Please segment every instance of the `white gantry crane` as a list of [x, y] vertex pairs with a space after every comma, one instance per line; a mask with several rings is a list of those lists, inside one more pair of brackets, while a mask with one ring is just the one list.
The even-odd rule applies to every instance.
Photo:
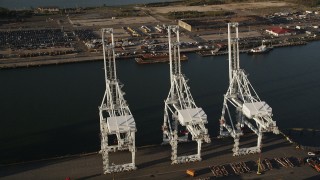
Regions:
[[[119, 82], [117, 78], [116, 71], [115, 56], [114, 47], [115, 47], [112, 28], [102, 28], [102, 41], [103, 49], [104, 65], [106, 86], [106, 90], [104, 94], [101, 106], [99, 108], [100, 123], [101, 137], [101, 151], [103, 162], [103, 173], [110, 173], [134, 170], [136, 169], [135, 162], [135, 151], [136, 153], [135, 140], [136, 124], [129, 108], [124, 98], [124, 93], [125, 92], [121, 91], [122, 86]], [[132, 155], [132, 163], [116, 165], [113, 163], [110, 164], [109, 153], [119, 151], [125, 150], [129, 150]], [[110, 142], [108, 141], [112, 136], [117, 138]], [[116, 144], [110, 146], [114, 141]]]
[[[228, 136], [232, 136], [234, 139], [233, 155], [236, 156], [261, 152], [261, 148], [262, 132], [272, 132], [278, 135], [279, 131], [278, 128], [272, 118], [272, 108], [265, 102], [260, 100], [260, 99], [250, 83], [244, 70], [240, 69], [239, 48], [238, 23], [228, 23], [228, 50], [229, 72], [229, 87], [226, 94], [224, 95], [224, 99], [221, 119], [220, 120], [220, 137]], [[257, 146], [246, 148], [239, 148], [239, 144], [240, 136], [243, 135], [241, 128], [245, 125], [258, 135]], [[223, 131], [225, 127], [227, 131]], [[226, 124], [230, 122], [230, 125]], [[234, 30], [235, 32], [235, 38], [234, 35]]]
[[[201, 161], [201, 145], [203, 141], [208, 143], [211, 141], [208, 134], [208, 130], [204, 126], [207, 122], [207, 116], [202, 108], [197, 107], [193, 99], [188, 85], [184, 75], [181, 73], [180, 54], [179, 30], [179, 26], [168, 26], [169, 53], [170, 67], [170, 76], [171, 86], [169, 94], [165, 102], [164, 114], [163, 135], [163, 144], [170, 143], [172, 150], [172, 157], [171, 155], [172, 164], [178, 164], [188, 162]], [[192, 155], [184, 156], [178, 156], [177, 154], [178, 142], [184, 142], [188, 141], [188, 136], [189, 132], [191, 134], [192, 140], [197, 141], [198, 146], [197, 153]], [[171, 31], [175, 34], [177, 40], [173, 42], [171, 38]], [[178, 132], [183, 134], [182, 136], [178, 137]]]

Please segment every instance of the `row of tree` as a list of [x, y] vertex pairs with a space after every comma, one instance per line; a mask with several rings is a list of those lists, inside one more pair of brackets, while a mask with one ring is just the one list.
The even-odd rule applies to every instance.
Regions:
[[6, 9], [7, 8], [0, 7], [0, 19], [1, 17], [6, 18], [11, 18], [24, 17], [28, 17], [32, 15], [33, 13], [33, 11], [31, 10], [23, 10], [19, 11]]

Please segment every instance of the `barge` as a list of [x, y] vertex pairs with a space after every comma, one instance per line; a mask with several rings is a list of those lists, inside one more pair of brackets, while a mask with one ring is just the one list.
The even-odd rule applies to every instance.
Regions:
[[[148, 54], [144, 54], [139, 57], [135, 58], [135, 61], [139, 64], [145, 64], [158, 63], [169, 62], [169, 54], [167, 53], [150, 53]], [[185, 61], [189, 59], [188, 58], [186, 55], [182, 54], [181, 53], [180, 59], [181, 61]]]

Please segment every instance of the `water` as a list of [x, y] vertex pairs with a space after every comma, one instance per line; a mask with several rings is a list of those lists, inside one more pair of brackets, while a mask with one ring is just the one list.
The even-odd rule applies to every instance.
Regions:
[[[0, 81], [1, 85], [0, 92], [0, 163], [31, 160], [77, 153], [98, 151], [100, 147], [98, 107], [101, 103], [105, 86], [104, 82], [103, 63], [101, 62], [80, 63], [16, 69], [0, 70]], [[320, 100], [320, 54], [316, 52], [320, 49], [320, 42], [314, 42], [305, 46], [289, 47], [276, 49], [267, 54], [251, 56], [245, 54], [241, 55], [241, 65], [249, 75], [249, 79], [262, 100], [264, 100], [273, 108], [274, 118], [282, 129], [295, 127], [320, 129]], [[123, 89], [126, 93], [125, 97], [129, 104], [136, 121], [138, 130], [137, 135], [137, 146], [160, 143], [162, 138], [161, 127], [163, 120], [164, 101], [169, 91], [169, 67], [168, 63], [162, 64], [139, 65], [132, 59], [117, 61], [118, 71], [118, 76], [125, 85]], [[203, 107], [208, 116], [208, 126], [210, 135], [215, 137], [218, 133], [218, 120], [221, 114], [223, 95], [227, 91], [228, 71], [227, 56], [201, 57], [195, 54], [188, 54], [189, 62], [183, 62], [183, 71], [190, 80], [191, 92], [198, 106]]]
[[34, 0], [30, 1], [24, 0], [1, 0], [0, 3], [0, 7], [4, 7], [10, 9], [25, 9], [36, 8], [40, 6], [57, 6], [61, 8], [65, 8], [86, 7], [90, 7], [106, 5], [109, 6], [121, 5], [132, 4], [138, 4], [151, 3], [158, 2], [173, 1], [171, 0], [119, 0], [115, 1], [107, 0], [67, 0]]

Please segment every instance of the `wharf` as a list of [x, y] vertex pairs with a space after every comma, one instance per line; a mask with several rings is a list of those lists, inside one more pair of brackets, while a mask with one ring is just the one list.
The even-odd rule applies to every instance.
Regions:
[[67, 56], [62, 56], [58, 58], [43, 58], [45, 57], [39, 58], [41, 57], [35, 58], [27, 58], [22, 60], [20, 59], [14, 59], [2, 60], [0, 63], [0, 69], [14, 68], [29, 67], [37, 66], [52, 65], [65, 64], [69, 63], [84, 62], [101, 60], [104, 58], [101, 56], [89, 56], [75, 57], [71, 55], [65, 55]]
[[[201, 51], [197, 52], [197, 54], [203, 57], [210, 56], [214, 56], [227, 55], [228, 53], [228, 51], [219, 51], [215, 52], [208, 50], [210, 51]], [[247, 53], [250, 51], [248, 50], [239, 50], [239, 53]]]
[[[204, 50], [202, 51], [198, 51], [197, 54], [203, 57], [210, 56], [214, 56], [225, 55], [229, 53], [226, 51], [208, 50]], [[285, 47], [292, 46], [306, 45], [308, 43], [305, 41], [300, 41], [296, 42], [291, 42], [283, 43], [272, 45], [273, 48]], [[239, 50], [240, 53], [249, 53], [250, 51], [250, 49], [242, 49], [244, 50]]]
[[[37, 66], [52, 65], [65, 64], [70, 63], [85, 62], [102, 60], [103, 59], [102, 55], [92, 54], [84, 54], [80, 55], [76, 54], [70, 54], [51, 57], [53, 56], [48, 56], [25, 58], [17, 58], [1, 59], [0, 62], [0, 69], [14, 68], [29, 67]], [[189, 48], [185, 49], [182, 49], [181, 52], [184, 53], [190, 53], [195, 52], [199, 55], [203, 57], [208, 56], [214, 56], [225, 55], [229, 52], [225, 51], [207, 50], [205, 50], [199, 51], [197, 48]], [[279, 47], [294, 46], [301, 45], [305, 45], [308, 43], [305, 41], [301, 41], [297, 42], [291, 42], [272, 45], [276, 48]], [[136, 54], [138, 55], [130, 55], [117, 57], [117, 59], [123, 59], [136, 58], [142, 55], [140, 54]], [[241, 53], [246, 53], [250, 50], [244, 49], [239, 51]], [[148, 64], [150, 63], [145, 63]]]
[[[203, 179], [208, 179], [215, 178], [209, 167], [214, 166], [238, 162], [256, 162], [259, 157], [271, 159], [285, 157], [303, 158], [307, 156], [307, 152], [300, 149], [296, 149], [294, 145], [290, 143], [281, 135], [266, 134], [263, 139], [263, 145], [262, 154], [255, 154], [237, 157], [233, 157], [231, 151], [233, 144], [233, 138], [221, 139], [213, 139], [211, 144], [204, 144], [202, 150], [202, 161], [200, 162], [176, 165], [171, 165], [170, 157], [171, 149], [169, 145], [163, 146], [158, 145], [138, 148], [136, 156], [136, 164], [138, 169], [134, 171], [104, 175], [102, 172], [102, 162], [101, 155], [96, 153], [83, 156], [77, 156], [26, 163], [3, 166], [0, 166], [0, 179], [12, 180], [21, 179], [56, 179], [64, 179], [67, 177], [80, 180], [89, 179], [95, 180], [104, 179], [182, 179], [189, 178], [186, 173], [187, 168], [196, 170], [197, 174], [196, 178]], [[306, 164], [302, 164], [294, 167], [286, 167], [274, 166], [273, 170], [268, 170], [259, 175], [256, 174], [256, 167], [251, 167], [251, 172], [239, 174], [238, 175], [230, 173], [230, 175], [223, 178], [230, 179], [306, 179], [320, 179], [320, 174]], [[178, 146], [178, 150], [179, 154], [196, 153], [196, 143], [185, 143]], [[130, 160], [130, 154], [125, 152], [117, 152], [111, 154], [111, 162], [122, 161], [126, 158]], [[256, 136], [252, 134], [246, 136], [241, 139], [241, 144], [248, 146], [256, 145]]]
[[[103, 57], [101, 53], [99, 55], [93, 54], [84, 54], [80, 55], [76, 54], [63, 55], [55, 56], [44, 56], [24, 58], [14, 58], [0, 59], [0, 69], [20, 68], [25, 67], [36, 67], [48, 65], [55, 65], [73, 63], [94, 61], [103, 60]], [[137, 58], [141, 56], [143, 54], [138, 54], [134, 55], [130, 55], [117, 57], [116, 59], [124, 59]], [[194, 52], [198, 49], [196, 48], [187, 48], [181, 50], [181, 53], [190, 53]]]
[[305, 41], [300, 41], [296, 42], [291, 42], [276, 44], [272, 46], [274, 47], [281, 47], [294, 46], [305, 45], [308, 43]]
[[[43, 66], [48, 65], [55, 65], [72, 63], [85, 62], [96, 61], [103, 60], [103, 56], [101, 55], [96, 55], [86, 56], [88, 55], [83, 56], [79, 56], [65, 55], [67, 56], [55, 57], [56, 58], [49, 57], [47, 58], [41, 57], [26, 59], [20, 60], [22, 59], [15, 59], [1, 60], [0, 63], [0, 69], [18, 68], [25, 67]], [[131, 55], [133, 56], [123, 56], [116, 59], [127, 59], [137, 57], [136, 55]]]

